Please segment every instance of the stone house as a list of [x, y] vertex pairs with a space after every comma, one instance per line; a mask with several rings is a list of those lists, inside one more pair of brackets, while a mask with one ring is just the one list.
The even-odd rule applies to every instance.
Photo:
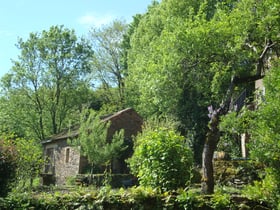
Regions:
[[[55, 184], [60, 185], [65, 184], [66, 180], [70, 177], [74, 177], [79, 174], [84, 173], [89, 166], [88, 162], [86, 157], [84, 157], [79, 153], [78, 149], [68, 144], [70, 140], [79, 137], [79, 126], [75, 126], [71, 128], [61, 132], [42, 142], [43, 150], [46, 162], [42, 175], [42, 181], [44, 185]], [[125, 160], [132, 155], [133, 151], [133, 136], [136, 136], [138, 132], [141, 132], [142, 126], [143, 121], [141, 117], [135, 110], [131, 108], [127, 108], [116, 113], [105, 117], [102, 120], [102, 122], [110, 122], [111, 123], [108, 129], [108, 133], [107, 140], [110, 140], [115, 132], [121, 130], [119, 129], [124, 129], [124, 140], [128, 147], [120, 156], [119, 158], [113, 161], [111, 168], [113, 173], [129, 173]]]

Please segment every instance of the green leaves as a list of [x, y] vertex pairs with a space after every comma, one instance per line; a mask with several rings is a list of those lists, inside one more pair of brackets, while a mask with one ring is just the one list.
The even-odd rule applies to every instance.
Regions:
[[14, 140], [15, 142], [17, 153], [17, 181], [20, 183], [24, 183], [28, 180], [30, 180], [30, 184], [32, 188], [32, 182], [34, 178], [38, 177], [44, 163], [41, 145], [38, 142], [34, 140], [28, 140], [21, 138], [17, 138]]
[[251, 122], [253, 128], [251, 131], [253, 137], [256, 141], [252, 146], [252, 153], [253, 157], [258, 159], [258, 160], [267, 164], [273, 168], [278, 166], [280, 162], [279, 154], [280, 150], [279, 143], [280, 134], [279, 132], [280, 128], [279, 119], [280, 114], [279, 109], [280, 104], [279, 97], [279, 92], [280, 88], [279, 83], [279, 60], [275, 62], [273, 67], [270, 71], [266, 76], [264, 80], [266, 91], [265, 97], [265, 101], [262, 103], [257, 111], [257, 116], [255, 120]]
[[112, 139], [108, 139], [108, 130], [110, 126], [110, 122], [104, 122], [100, 120], [100, 115], [93, 111], [94, 110], [90, 110], [84, 112], [81, 119], [81, 123], [79, 131], [79, 138], [75, 144], [79, 147], [83, 155], [87, 157], [90, 163], [94, 164], [95, 166], [106, 165], [114, 158], [118, 156], [120, 152], [126, 148], [124, 145], [124, 132], [125, 131], [121, 130], [115, 133], [114, 134]]
[[183, 136], [176, 134], [174, 130], [162, 127], [160, 127], [154, 130], [144, 130], [142, 135], [136, 137], [136, 144], [135, 151], [132, 157], [128, 160], [132, 173], [136, 175], [140, 181], [140, 185], [148, 186], [166, 191], [179, 188], [177, 187], [185, 187], [187, 182], [190, 181], [190, 176], [193, 160], [192, 153]]
[[92, 74], [97, 85], [101, 90], [105, 90], [101, 93], [107, 98], [107, 103], [111, 105], [117, 106], [117, 109], [123, 108], [124, 104], [124, 93], [125, 89], [124, 84], [125, 70], [121, 60], [125, 49], [123, 49], [123, 38], [127, 30], [128, 26], [124, 21], [118, 20], [114, 20], [113, 22], [107, 25], [100, 28], [92, 28], [90, 32], [90, 37], [92, 44], [94, 52], [93, 58], [91, 64], [92, 70]]

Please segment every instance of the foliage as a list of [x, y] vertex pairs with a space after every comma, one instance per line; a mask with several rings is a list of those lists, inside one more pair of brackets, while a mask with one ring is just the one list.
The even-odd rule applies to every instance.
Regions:
[[[131, 91], [132, 103], [139, 113], [144, 116], [167, 114], [173, 114], [181, 120], [183, 135], [191, 131], [194, 141], [195, 157], [200, 157], [203, 142], [208, 142], [207, 137], [213, 137], [209, 147], [205, 147], [206, 151], [215, 150], [219, 137], [219, 129], [211, 129], [217, 131], [214, 135], [206, 136], [208, 129], [207, 107], [212, 105], [214, 110], [226, 101], [230, 101], [231, 96], [235, 97], [245, 88], [252, 94], [253, 82], [247, 79], [257, 75], [269, 67], [268, 61], [273, 53], [276, 57], [278, 53], [279, 31], [279, 14], [275, 11], [279, 10], [279, 2], [274, 0], [258, 1], [249, 0], [235, 1], [188, 1], [166, 0], [150, 8], [147, 13], [143, 15], [136, 29], [131, 38], [131, 48], [128, 54], [128, 69], [129, 75], [127, 79], [128, 91]], [[212, 189], [213, 182], [211, 174], [212, 170], [202, 170], [211, 173], [204, 180], [211, 184]], [[212, 165], [209, 157], [207, 164], [202, 164], [205, 169]], [[228, 88], [234, 86], [233, 93], [228, 94]], [[269, 46], [270, 51], [262, 52]], [[209, 156], [214, 154], [210, 151]]]
[[16, 176], [17, 158], [17, 151], [15, 145], [13, 144], [12, 137], [10, 136], [2, 136], [0, 140], [0, 178], [1, 182], [0, 183], [0, 197], [5, 197], [10, 190], [11, 184], [14, 180]]
[[7, 187], [13, 187], [13, 190], [19, 190], [17, 191], [25, 190], [25, 184], [29, 179], [30, 185], [29, 187], [32, 187], [34, 179], [38, 177], [43, 163], [42, 149], [35, 140], [28, 140], [12, 135], [3, 134], [1, 138], [0, 144], [1, 164], [1, 189], [7, 192], [9, 191]]
[[114, 133], [112, 139], [108, 139], [108, 129], [110, 126], [110, 122], [106, 122], [102, 121], [101, 116], [97, 114], [94, 110], [85, 110], [81, 118], [81, 123], [79, 131], [79, 137], [75, 143], [80, 149], [81, 153], [87, 157], [89, 161], [93, 166], [97, 166], [104, 165], [108, 166], [112, 159], [118, 156], [120, 152], [125, 149], [124, 144], [124, 131], [122, 130], [118, 131]]
[[227, 194], [221, 190], [217, 189], [213, 195], [210, 202], [210, 206], [214, 209], [221, 210], [228, 208], [232, 207], [231, 206], [230, 196], [231, 195]]
[[78, 40], [74, 31], [67, 29], [62, 26], [52, 26], [48, 31], [44, 30], [40, 33], [30, 33], [29, 38], [25, 41], [21, 38], [18, 42], [18, 48], [22, 51], [17, 60], [13, 61], [13, 68], [1, 79], [1, 111], [0, 116], [1, 124], [5, 125], [4, 129], [23, 137], [41, 140], [52, 134], [56, 134], [74, 120], [76, 120], [82, 105], [89, 102], [90, 92], [90, 88], [87, 75], [89, 72], [90, 67], [89, 63], [92, 58], [92, 50], [90, 45], [84, 39]]
[[264, 164], [267, 168], [267, 173], [265, 177], [262, 181], [255, 183], [255, 187], [250, 188], [250, 195], [254, 194], [258, 197], [268, 201], [276, 207], [279, 200], [280, 191], [279, 190], [280, 183], [279, 180], [280, 174], [279, 170], [280, 158], [280, 148], [279, 139], [280, 135], [279, 130], [280, 130], [279, 117], [280, 116], [279, 109], [280, 104], [279, 97], [280, 85], [279, 81], [280, 75], [279, 73], [280, 65], [279, 59], [273, 63], [273, 67], [269, 71], [264, 79], [265, 88], [266, 88], [265, 96], [265, 101], [259, 105], [255, 113], [255, 118], [250, 121], [251, 126], [250, 133], [252, 137], [250, 148], [251, 157], [256, 160]]
[[254, 120], [255, 116], [255, 114], [251, 109], [250, 111], [249, 109], [245, 107], [238, 113], [234, 111], [230, 112], [226, 115], [221, 117], [221, 122], [219, 126], [220, 130], [223, 133], [219, 142], [218, 149], [227, 153], [233, 158], [236, 158], [241, 157], [240, 144], [240, 139], [241, 134], [248, 133], [250, 132], [251, 126], [250, 121]]
[[261, 180], [259, 181], [255, 181], [252, 185], [248, 185], [242, 192], [244, 196], [252, 200], [256, 200], [261, 202], [268, 203], [275, 209], [279, 209], [279, 201], [280, 197], [279, 188], [279, 174], [271, 169], [267, 168], [266, 171], [265, 177]]
[[147, 127], [143, 132], [143, 133], [137, 136], [134, 154], [128, 161], [132, 173], [138, 177], [141, 186], [148, 186], [165, 191], [187, 186], [191, 178], [191, 172], [193, 165], [193, 158], [191, 150], [187, 142], [184, 137], [179, 135], [173, 130], [166, 127], [151, 128]]
[[256, 112], [256, 117], [251, 122], [252, 129], [251, 130], [252, 138], [256, 140], [251, 144], [250, 150], [251, 149], [252, 157], [261, 162], [263, 162], [268, 166], [276, 169], [279, 166], [280, 156], [279, 157], [280, 152], [279, 137], [280, 136], [279, 129], [279, 118], [280, 114], [278, 108], [280, 104], [279, 97], [279, 93], [280, 87], [279, 83], [280, 73], [279, 75], [280, 63], [278, 59], [273, 68], [267, 74], [264, 80], [266, 91], [265, 96], [265, 101], [261, 104]]
[[24, 185], [21, 187], [25, 187], [25, 184], [28, 179], [30, 183], [30, 187], [32, 187], [34, 179], [39, 175], [42, 168], [44, 162], [43, 157], [41, 145], [38, 144], [37, 141], [33, 140], [28, 140], [21, 138], [16, 138], [14, 141], [16, 147], [17, 153], [17, 176], [16, 174], [17, 182], [17, 187], [15, 187], [20, 189], [20, 184]]
[[[182, 122], [181, 130], [185, 133], [189, 132], [193, 133], [196, 157], [200, 156], [201, 149], [204, 139], [208, 121], [207, 114], [207, 107], [212, 104], [215, 108], [221, 103], [233, 75], [240, 77], [252, 75], [255, 70], [255, 61], [259, 56], [259, 52], [263, 49], [261, 44], [256, 46], [258, 52], [253, 52], [245, 46], [259, 42], [259, 36], [251, 39], [251, 34], [255, 34], [253, 30], [255, 23], [262, 17], [256, 17], [250, 8], [256, 5], [250, 1], [230, 1], [224, 4], [217, 1], [186, 1], [171, 0], [164, 1], [149, 8], [148, 12], [142, 16], [138, 25], [131, 38], [131, 48], [128, 53], [128, 77], [126, 81], [127, 87], [130, 94], [131, 104], [144, 116], [167, 114], [173, 114]], [[258, 9], [262, 10], [262, 5], [258, 5]]]
[[[105, 210], [116, 209], [147, 209], [160, 210], [164, 209], [169, 210], [178, 210], [195, 209], [199, 210], [208, 209], [240, 209], [240, 202], [229, 202], [230, 195], [225, 191], [220, 190], [213, 197], [205, 197], [200, 195], [198, 189], [191, 189], [187, 190], [179, 189], [173, 192], [160, 193], [150, 187], [134, 187], [126, 189], [122, 188], [116, 189], [111, 189], [106, 186], [99, 189], [93, 188], [87, 189], [89, 188], [64, 188], [40, 189], [39, 191], [20, 193], [11, 193], [7, 198], [0, 198], [0, 208], [9, 210], [18, 209], [46, 209], [50, 210], [61, 209], [69, 210], [76, 209], [101, 209]], [[250, 209], [263, 206], [265, 210], [265, 204], [261, 205], [260, 203], [246, 203], [245, 205]]]
[[91, 64], [92, 64], [92, 73], [94, 76], [94, 80], [97, 80], [100, 92], [102, 90], [102, 94], [108, 104], [116, 106], [116, 109], [124, 108], [124, 73], [124, 68], [121, 62], [123, 52], [122, 45], [123, 37], [127, 30], [127, 25], [124, 21], [118, 20], [114, 20], [111, 24], [105, 25], [100, 28], [92, 28], [90, 31], [90, 38], [93, 46], [94, 54]]

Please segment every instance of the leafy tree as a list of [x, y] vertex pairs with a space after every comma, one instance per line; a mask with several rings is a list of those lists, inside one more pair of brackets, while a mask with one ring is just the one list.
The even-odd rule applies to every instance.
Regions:
[[[135, 107], [144, 116], [167, 114], [172, 114], [179, 118], [182, 123], [181, 131], [185, 135], [188, 131], [193, 137], [196, 157], [200, 156], [208, 121], [207, 116], [207, 105], [211, 104], [214, 100], [211, 94], [211, 84], [214, 72], [214, 69], [211, 72], [207, 71], [210, 67], [210, 63], [215, 62], [215, 58], [220, 59], [213, 68], [223, 68], [218, 65], [226, 62], [223, 59], [223, 50], [219, 47], [213, 47], [214, 43], [221, 42], [218, 46], [223, 46], [224, 41], [232, 38], [229, 33], [224, 34], [216, 32], [216, 27], [210, 28], [204, 13], [208, 5], [201, 5], [201, 1], [163, 1], [159, 4], [155, 4], [149, 10], [141, 19], [136, 30], [131, 39], [131, 49], [129, 51], [127, 87], [131, 98], [131, 106]], [[217, 54], [214, 58], [213, 54]]]
[[78, 146], [82, 154], [88, 158], [90, 164], [92, 164], [92, 168], [91, 175], [93, 172], [94, 167], [105, 166], [105, 173], [112, 160], [118, 156], [121, 151], [125, 149], [124, 144], [124, 134], [123, 130], [118, 131], [113, 135], [112, 139], [108, 139], [108, 129], [110, 125], [110, 122], [103, 122], [100, 117], [94, 110], [88, 110], [83, 113], [81, 120], [81, 123], [79, 131], [79, 137], [74, 144]]
[[155, 127], [151, 128], [147, 127], [141, 134], [136, 137], [136, 142], [134, 154], [128, 161], [132, 173], [137, 176], [141, 184], [139, 185], [148, 186], [166, 191], [176, 189], [179, 187], [185, 187], [191, 176], [191, 170], [193, 166], [193, 155], [186, 139], [178, 134], [172, 129], [165, 127]]
[[[89, 99], [89, 84], [86, 77], [90, 69], [90, 62], [93, 52], [90, 45], [84, 39], [78, 40], [73, 30], [66, 29], [62, 26], [53, 26], [47, 31], [42, 31], [42, 33], [30, 33], [28, 40], [19, 39], [18, 47], [21, 51], [20, 55], [14, 63], [12, 70], [2, 78], [2, 99], [1, 108], [7, 108], [1, 114], [1, 120], [10, 127], [5, 129], [13, 130], [15, 127], [19, 127], [23, 130], [15, 130], [18, 134], [42, 140], [47, 136], [51, 134], [57, 133], [70, 122], [77, 118], [77, 115], [83, 103], [88, 103]], [[10, 116], [8, 120], [6, 116]]]
[[127, 24], [123, 21], [119, 20], [115, 20], [110, 24], [106, 25], [101, 28], [92, 28], [90, 32], [90, 38], [92, 42], [95, 53], [92, 60], [93, 74], [100, 84], [100, 88], [104, 90], [104, 94], [107, 99], [107, 102], [113, 105], [117, 105], [117, 108], [123, 108], [124, 104], [124, 68], [121, 61], [122, 56], [123, 52], [122, 45], [123, 37], [127, 30]]

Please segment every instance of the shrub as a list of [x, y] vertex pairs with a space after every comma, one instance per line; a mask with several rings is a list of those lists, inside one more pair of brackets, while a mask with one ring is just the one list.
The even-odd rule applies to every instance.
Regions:
[[16, 171], [16, 151], [15, 147], [12, 143], [12, 141], [5, 139], [1, 139], [0, 142], [0, 190], [0, 197], [5, 197], [9, 191], [11, 182], [15, 179]]
[[276, 173], [270, 168], [266, 168], [266, 172], [265, 176], [262, 180], [258, 181], [255, 181], [252, 185], [248, 185], [242, 192], [244, 196], [252, 200], [259, 201], [257, 202], [263, 203], [267, 203], [271, 208], [276, 209], [280, 209], [280, 206], [279, 202], [280, 198], [279, 181], [280, 176]]
[[185, 187], [188, 181], [190, 181], [191, 175], [191, 171], [193, 164], [193, 155], [191, 150], [184, 137], [177, 134], [174, 130], [162, 127], [155, 130], [149, 129], [146, 130], [136, 138], [136, 143], [134, 155], [129, 160], [129, 165], [133, 174], [138, 177], [140, 185], [155, 188], [166, 191], [176, 189], [180, 187]]

